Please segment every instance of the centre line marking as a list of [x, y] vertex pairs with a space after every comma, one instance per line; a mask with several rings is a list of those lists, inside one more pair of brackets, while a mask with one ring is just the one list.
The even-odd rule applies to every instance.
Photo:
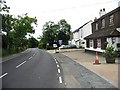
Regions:
[[59, 65], [56, 66], [59, 68]]
[[55, 61], [56, 63], [56, 58], [54, 59]]
[[56, 65], [58, 63], [56, 60]]
[[28, 58], [31, 59], [32, 59], [32, 57]]
[[58, 73], [60, 73], [60, 69], [58, 69]]
[[32, 55], [35, 56], [35, 54]]
[[8, 74], [9, 73], [6, 73], [1, 76], [0, 75], [0, 79]]
[[24, 64], [25, 63], [27, 62], [25, 61], [20, 64], [15, 67], [17, 68]]
[[62, 79], [63, 78], [59, 77], [59, 82], [62, 83]]

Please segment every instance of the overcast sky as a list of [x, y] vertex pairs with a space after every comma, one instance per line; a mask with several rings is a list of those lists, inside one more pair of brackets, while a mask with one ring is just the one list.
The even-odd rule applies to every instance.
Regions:
[[118, 1], [120, 0], [4, 0], [8, 3], [6, 4], [11, 7], [10, 12], [13, 15], [21, 15], [27, 13], [28, 13], [29, 16], [34, 17], [36, 16], [38, 20], [38, 27], [36, 28], [36, 32], [34, 36], [35, 37], [39, 37], [37, 36], [42, 35], [42, 26], [46, 23], [44, 22], [52, 21], [56, 23], [60, 20], [63, 19], [64, 19], [70, 24], [72, 28], [71, 31], [73, 31], [75, 30], [90, 20], [92, 20], [96, 17], [99, 18], [99, 13], [100, 9], [105, 8], [107, 13], [118, 7]]

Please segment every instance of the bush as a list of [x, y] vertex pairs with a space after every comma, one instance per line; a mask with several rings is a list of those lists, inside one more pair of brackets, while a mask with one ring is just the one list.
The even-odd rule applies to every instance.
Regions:
[[21, 52], [27, 49], [25, 48], [21, 48], [23, 47], [19, 48], [12, 48], [6, 49], [2, 49], [2, 57], [6, 56], [17, 53]]
[[106, 47], [105, 52], [103, 54], [104, 57], [109, 57], [114, 58], [118, 56], [117, 52], [115, 51], [114, 47], [110, 46], [108, 47]]

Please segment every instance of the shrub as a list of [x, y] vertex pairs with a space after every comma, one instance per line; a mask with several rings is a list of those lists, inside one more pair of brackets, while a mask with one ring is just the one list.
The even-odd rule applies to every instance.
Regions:
[[109, 57], [114, 58], [118, 56], [118, 55], [115, 49], [113, 48], [115, 47], [110, 46], [108, 47], [106, 47], [105, 52], [103, 54], [104, 57]]

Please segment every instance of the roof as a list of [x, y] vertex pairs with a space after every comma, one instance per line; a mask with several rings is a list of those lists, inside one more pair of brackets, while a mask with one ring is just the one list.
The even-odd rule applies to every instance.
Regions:
[[88, 36], [83, 39], [92, 39], [106, 37], [120, 37], [120, 32], [115, 29], [113, 30], [101, 30], [97, 31], [92, 34], [91, 34]]
[[89, 21], [80, 27], [74, 31], [73, 32], [73, 33], [78, 32], [80, 32], [78, 31], [90, 22], [92, 22], [92, 20], [91, 20]]
[[118, 12], [120, 9], [120, 7], [117, 7], [117, 8], [109, 12], [97, 19], [92, 23], [94, 23], [101, 19], [106, 18], [104, 17], [109, 16], [116, 12]]

